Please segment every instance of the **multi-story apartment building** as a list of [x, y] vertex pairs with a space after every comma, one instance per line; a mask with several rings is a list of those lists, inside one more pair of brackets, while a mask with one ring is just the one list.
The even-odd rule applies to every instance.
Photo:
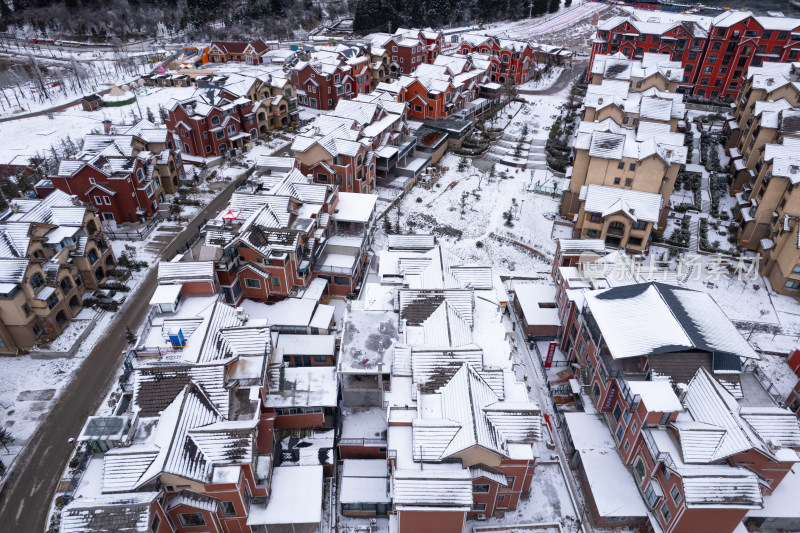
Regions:
[[733, 100], [736, 96], [749, 66], [759, 66], [767, 60], [785, 63], [796, 61], [800, 55], [800, 45], [793, 37], [800, 29], [800, 20], [783, 17], [759, 16], [749, 12], [727, 11], [713, 18], [704, 16], [667, 14], [647, 11], [627, 16], [619, 16], [600, 22], [592, 46], [590, 65], [597, 55], [623, 53], [627, 58], [640, 59], [648, 52], [669, 54], [671, 59], [683, 65], [683, 75], [678, 91], [712, 99]]
[[248, 42], [244, 41], [212, 41], [208, 47], [207, 56], [209, 61], [213, 63], [240, 62], [245, 62], [250, 65], [260, 64], [263, 63], [263, 56], [270, 50], [269, 45], [259, 38], [257, 40]]
[[753, 66], [749, 67], [737, 101], [733, 120], [726, 123], [725, 132], [727, 137], [726, 148], [740, 148], [740, 142], [745, 128], [751, 124], [756, 102], [763, 102], [785, 100], [793, 107], [797, 105], [800, 100], [800, 87], [797, 83], [794, 65], [789, 63], [764, 62], [760, 67]]
[[727, 122], [725, 130], [729, 138], [727, 145], [731, 157], [730, 168], [733, 175], [730, 192], [738, 199], [733, 211], [738, 225], [736, 236], [739, 244], [761, 255], [760, 272], [770, 280], [773, 290], [786, 294], [795, 294], [800, 288], [800, 247], [796, 238], [791, 237], [797, 232], [797, 218], [800, 214], [800, 201], [794, 191], [800, 177], [795, 155], [800, 145], [800, 91], [793, 65], [765, 62], [762, 66], [750, 68], [736, 104], [734, 119]]
[[[554, 267], [560, 314], [564, 320], [560, 341], [570, 360], [579, 365], [577, 374], [584, 402], [593, 404], [586, 412], [565, 414], [577, 466], [591, 495], [590, 507], [598, 528], [618, 525], [647, 526], [670, 532], [706, 530], [735, 531], [750, 510], [760, 509], [799, 458], [796, 452], [800, 447], [800, 426], [791, 411], [778, 407], [755, 379], [745, 373], [741, 362], [757, 356], [708, 294], [659, 283], [639, 283], [635, 276], [600, 277], [590, 263], [581, 265], [587, 275], [573, 283], [575, 266]], [[601, 443], [617, 448], [617, 456], [595, 453]], [[648, 320], [627, 321], [624, 316], [641, 315], [641, 309], [647, 309]], [[568, 253], [574, 248], [569, 240], [565, 249]], [[607, 498], [613, 485], [614, 500]]]
[[764, 144], [757, 175], [745, 184], [745, 189], [736, 195], [738, 200], [734, 213], [739, 225], [736, 236], [740, 244], [750, 250], [760, 252], [762, 259], [760, 270], [769, 280], [773, 290], [786, 294], [795, 294], [800, 288], [800, 245], [797, 236], [800, 207], [800, 195], [795, 192], [797, 183], [800, 183], [800, 168], [795, 155], [800, 147], [800, 137], [786, 137], [781, 144]]
[[49, 178], [49, 182], [39, 183], [36, 188], [40, 196], [44, 196], [57, 189], [76, 196], [82, 201], [93, 205], [104, 222], [118, 224], [138, 221], [155, 215], [166, 194], [176, 191], [181, 180], [185, 178], [185, 172], [180, 154], [176, 150], [177, 142], [169, 130], [155, 128], [150, 122], [144, 121], [120, 134], [93, 134], [85, 137], [82, 152], [73, 159], [60, 161], [58, 172]]
[[629, 59], [619, 54], [611, 55], [597, 54], [590, 70], [591, 80], [584, 101], [584, 112], [573, 148], [573, 159], [569, 187], [563, 194], [561, 214], [572, 218], [575, 223], [573, 235], [577, 238], [602, 238], [608, 245], [639, 252], [646, 247], [651, 231], [665, 226], [672, 191], [680, 169], [688, 154], [683, 135], [675, 131], [686, 112], [682, 94], [671, 92], [676, 88], [678, 67], [666, 54], [645, 54], [641, 60]]
[[80, 203], [75, 197], [56, 189], [43, 200], [14, 200], [7, 211], [0, 216], [0, 232], [3, 244], [0, 259], [2, 274], [2, 293], [0, 297], [0, 353], [15, 354], [28, 350], [41, 339], [52, 339], [58, 336], [82, 308], [82, 298], [86, 288], [95, 288], [106, 279], [107, 271], [116, 265], [113, 252], [103, 236], [97, 210]]

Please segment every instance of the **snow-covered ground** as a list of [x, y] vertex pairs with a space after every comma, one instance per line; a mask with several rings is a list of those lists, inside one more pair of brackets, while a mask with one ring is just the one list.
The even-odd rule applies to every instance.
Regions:
[[140, 118], [147, 118], [149, 108], [157, 123], [161, 122], [159, 115], [159, 106], [166, 106], [171, 99], [188, 99], [193, 93], [195, 88], [165, 87], [142, 87], [135, 90], [137, 97], [137, 102], [130, 105], [118, 107], [104, 107], [96, 111], [84, 111], [80, 105], [53, 113], [51, 119], [46, 115], [7, 121], [0, 124], [0, 161], [9, 160], [15, 156], [29, 156], [48, 153], [54, 147], [59, 148], [62, 140], [69, 137], [75, 142], [93, 131], [102, 132], [102, 121], [109, 119], [118, 129], [121, 124], [133, 125]]
[[550, 88], [555, 83], [566, 68], [561, 66], [553, 67], [538, 80], [532, 80], [518, 86], [518, 89], [525, 90], [542, 90]]

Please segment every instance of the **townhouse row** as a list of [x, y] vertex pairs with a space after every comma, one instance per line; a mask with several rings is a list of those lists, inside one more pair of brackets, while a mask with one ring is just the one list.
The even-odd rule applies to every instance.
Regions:
[[[622, 251], [608, 251], [603, 240], [559, 240], [552, 272], [557, 327], [551, 334], [573, 371], [575, 410], [556, 410], [566, 428], [572, 462], [581, 477], [594, 527], [633, 527], [669, 532], [708, 530], [735, 531], [745, 526], [751, 530], [791, 529], [797, 525], [796, 511], [785, 502], [799, 481], [792, 468], [800, 461], [800, 423], [793, 413], [777, 404], [745, 364], [759, 357], [708, 294], [680, 287], [662, 273], [637, 270]], [[653, 283], [649, 277], [665, 280]]]
[[765, 62], [792, 63], [800, 57], [800, 19], [778, 16], [764, 16], [745, 11], [725, 11], [713, 18], [699, 15], [637, 10], [632, 15], [612, 17], [599, 23], [592, 45], [590, 67], [596, 56], [620, 53], [631, 59], [641, 59], [645, 53], [669, 54], [670, 59], [680, 63], [678, 92], [716, 100], [733, 101], [736, 97], [748, 68], [761, 66]]
[[676, 131], [685, 117], [686, 110], [682, 94], [674, 92], [679, 81], [680, 65], [664, 54], [645, 54], [641, 60], [628, 59], [620, 53], [610, 55], [596, 55], [590, 71], [592, 77], [585, 96], [583, 114], [573, 147], [573, 161], [568, 170], [569, 186], [564, 190], [560, 212], [574, 223], [573, 238], [601, 238], [607, 245], [638, 253], [647, 248], [652, 231], [664, 229], [671, 204], [670, 197], [680, 170], [687, 160], [688, 153], [683, 134]]

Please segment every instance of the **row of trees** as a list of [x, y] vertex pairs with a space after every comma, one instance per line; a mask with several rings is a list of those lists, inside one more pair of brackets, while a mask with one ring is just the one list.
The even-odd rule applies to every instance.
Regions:
[[358, 0], [355, 9], [354, 32], [362, 34], [378, 31], [394, 30], [398, 27], [437, 27], [462, 24], [524, 18], [530, 16], [539, 16], [557, 11], [561, 0]]
[[194, 38], [288, 38], [302, 38], [325, 18], [334, 18], [352, 12], [356, 2], [348, 0], [322, 2], [318, 0], [256, 0], [226, 4], [213, 0], [15, 0], [7, 4], [6, 0], [0, 0], [0, 31], [10, 31], [33, 28], [39, 37], [100, 42], [122, 42], [131, 37], [153, 37], [158, 22], [163, 22], [170, 32], [189, 35]]

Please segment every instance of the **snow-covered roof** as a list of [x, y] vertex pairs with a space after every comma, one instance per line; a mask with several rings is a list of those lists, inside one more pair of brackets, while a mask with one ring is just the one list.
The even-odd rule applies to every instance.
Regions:
[[340, 192], [337, 205], [333, 215], [334, 220], [342, 222], [348, 222], [367, 223], [373, 215], [378, 197], [378, 195], [355, 193]]
[[159, 284], [174, 283], [186, 283], [194, 281], [212, 281], [215, 279], [214, 272], [214, 261], [197, 261], [181, 262], [161, 261], [158, 265], [158, 280]]
[[338, 362], [338, 371], [344, 373], [391, 373], [393, 348], [400, 338], [397, 314], [391, 311], [370, 311], [359, 309], [351, 309], [346, 316]]
[[603, 517], [645, 517], [648, 512], [630, 471], [623, 463], [619, 455], [615, 450], [617, 446], [606, 424], [596, 414], [568, 412], [564, 414], [573, 445], [580, 455], [580, 460], [599, 515]]
[[431, 398], [417, 400], [428, 405], [438, 405], [439, 409], [413, 421], [413, 453], [416, 460], [439, 461], [475, 446], [479, 446], [504, 456], [508, 457], [507, 443], [532, 444], [541, 438], [541, 411], [536, 404], [526, 399], [521, 401], [503, 401], [471, 364], [463, 364], [448, 382]]
[[472, 501], [472, 478], [468, 469], [464, 469], [459, 465], [452, 465], [457, 468], [426, 470], [394, 470], [392, 485], [395, 506], [399, 509], [421, 507], [430, 508], [444, 508], [467, 511], [471, 509]]
[[649, 412], [675, 412], [683, 410], [683, 406], [667, 380], [650, 381], [639, 381], [629, 380], [627, 383], [632, 395], [639, 395], [645, 406]]
[[435, 246], [435, 237], [430, 234], [411, 234], [407, 235], [397, 234], [390, 234], [388, 237], [387, 249], [391, 251], [420, 251], [422, 252], [430, 250]]
[[113, 532], [128, 533], [147, 533], [150, 529], [151, 514], [150, 510], [152, 502], [159, 496], [160, 492], [141, 492], [115, 495], [106, 495], [94, 497], [84, 497], [73, 500], [61, 510], [60, 533], [109, 533]]
[[592, 184], [581, 187], [580, 199], [585, 201], [584, 210], [590, 213], [598, 213], [605, 217], [621, 212], [633, 221], [644, 221], [656, 223], [658, 220], [663, 201], [661, 195], [630, 189]]
[[556, 290], [555, 285], [515, 281], [512, 285], [517, 301], [521, 308], [526, 324], [530, 326], [558, 326], [560, 322], [558, 311], [555, 304], [556, 300]]
[[275, 352], [279, 362], [282, 361], [284, 356], [307, 355], [334, 355], [336, 335], [305, 335], [279, 334], [275, 348]]
[[[675, 425], [679, 432], [683, 461], [687, 463], [712, 463], [752, 449], [758, 450], [769, 457], [774, 457], [791, 462], [800, 462], [800, 458], [790, 447], [798, 446], [800, 439], [800, 422], [787, 410], [776, 408], [742, 408], [730, 393], [704, 368], [700, 368], [689, 383], [683, 401], [689, 417], [679, 417]], [[785, 447], [785, 452], [780, 451]]]
[[615, 359], [663, 353], [699, 350], [710, 352], [714, 355], [714, 367], [719, 370], [736, 370], [740, 368], [739, 358], [759, 358], [710, 295], [706, 293], [655, 282], [651, 282], [585, 292], [586, 304], [599, 328], [611, 355]]
[[149, 305], [173, 304], [177, 301], [182, 289], [182, 284], [173, 284], [171, 285], [158, 285], [155, 290], [150, 300]]
[[271, 495], [267, 504], [252, 504], [247, 521], [248, 526], [271, 525], [306, 524], [319, 524], [321, 520], [323, 485], [323, 467], [319, 465], [307, 466], [283, 466], [274, 468], [272, 475], [271, 490]]
[[274, 408], [295, 407], [337, 407], [338, 384], [336, 368], [332, 366], [318, 366], [316, 367], [276, 367], [270, 369], [270, 383], [269, 392], [264, 402], [265, 406]]
[[190, 382], [175, 398], [161, 414], [156, 428], [152, 432], [147, 441], [107, 452], [104, 458], [103, 491], [131, 491], [146, 485], [159, 475], [167, 474], [204, 483], [211, 482], [214, 467], [247, 464], [253, 461], [255, 419], [241, 422], [225, 420], [200, 387]]
[[391, 498], [389, 491], [389, 476], [387, 463], [386, 459], [344, 459], [342, 469], [342, 479], [339, 494], [339, 502], [344, 503], [391, 503]]

